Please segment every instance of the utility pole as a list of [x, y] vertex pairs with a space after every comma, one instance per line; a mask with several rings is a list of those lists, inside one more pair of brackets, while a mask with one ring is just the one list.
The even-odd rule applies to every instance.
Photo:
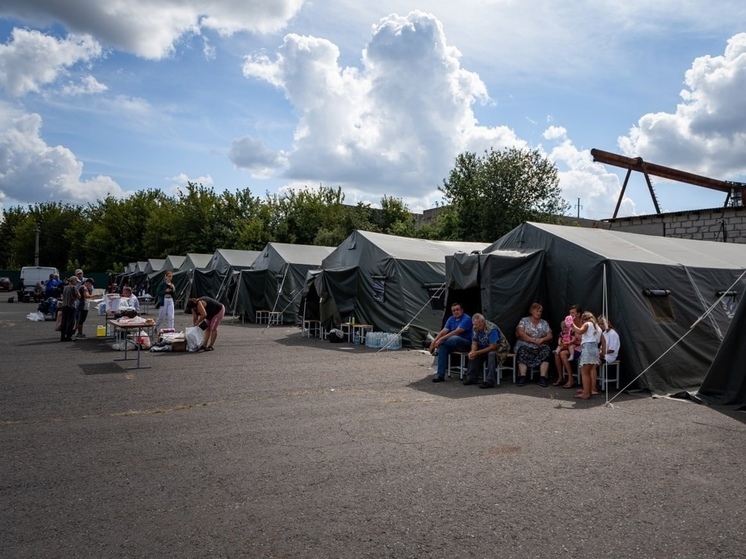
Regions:
[[40, 227], [37, 223], [36, 229], [35, 244], [35, 266], [39, 267], [39, 247], [40, 231]]
[[578, 198], [576, 207], [577, 209], [577, 217], [579, 220], [580, 216], [580, 211], [582, 208], [583, 207], [580, 202], [581, 202], [581, 198]]

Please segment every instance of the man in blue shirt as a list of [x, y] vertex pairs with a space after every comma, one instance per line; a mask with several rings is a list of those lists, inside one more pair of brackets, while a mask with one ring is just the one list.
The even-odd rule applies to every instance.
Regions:
[[488, 372], [484, 382], [480, 384], [480, 388], [494, 388], [496, 381], [497, 348], [500, 337], [499, 328], [493, 323], [486, 320], [482, 314], [476, 313], [472, 319], [473, 328], [472, 335], [471, 349], [468, 355], [468, 368], [466, 378], [462, 384], [467, 385], [477, 384], [477, 379], [487, 359]]
[[50, 274], [49, 278], [46, 283], [45, 288], [45, 296], [48, 298], [52, 297], [55, 298], [61, 296], [62, 288], [62, 282], [57, 274]]
[[450, 353], [454, 351], [468, 351], [471, 345], [472, 323], [471, 317], [463, 312], [463, 306], [459, 303], [453, 303], [451, 306], [452, 316], [447, 320], [443, 329], [439, 332], [431, 343], [429, 349], [432, 354], [437, 350], [437, 371], [436, 376], [431, 380], [434, 382], [443, 382], [445, 379], [445, 373], [448, 367]]

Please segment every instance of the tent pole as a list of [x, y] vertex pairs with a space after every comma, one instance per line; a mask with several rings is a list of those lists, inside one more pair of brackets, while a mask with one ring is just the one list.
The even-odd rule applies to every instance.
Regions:
[[[602, 310], [602, 314], [606, 317], [607, 321], [611, 321], [608, 315], [608, 299], [607, 276], [607, 269], [606, 262], [603, 263], [603, 277]], [[606, 381], [604, 382], [606, 405], [609, 405], [609, 392], [608, 373], [608, 369], [605, 355], [602, 355], [602, 367], [604, 367], [604, 373]]]

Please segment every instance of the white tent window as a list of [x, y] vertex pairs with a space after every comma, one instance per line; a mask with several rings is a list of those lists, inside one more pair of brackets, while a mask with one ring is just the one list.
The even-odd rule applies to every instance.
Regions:
[[373, 279], [373, 299], [380, 303], [385, 303], [385, 284], [386, 278], [374, 276]]
[[675, 315], [669, 298], [671, 291], [667, 289], [644, 289], [643, 292], [648, 302], [651, 311], [657, 320], [663, 322], [675, 322]]

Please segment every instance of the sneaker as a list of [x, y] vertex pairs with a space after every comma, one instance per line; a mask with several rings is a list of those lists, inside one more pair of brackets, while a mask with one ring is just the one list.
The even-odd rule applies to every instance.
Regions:
[[574, 360], [574, 354], [573, 354], [568, 357], [568, 361], [571, 362]]
[[437, 376], [432, 379], [433, 384], [434, 383], [438, 383], [446, 381], [444, 377], [437, 377]]
[[538, 380], [538, 384], [542, 387], [547, 387], [547, 379], [546, 377], [542, 377], [540, 376]]
[[81, 333], [79, 333], [76, 335], [76, 339], [87, 339], [87, 336]]
[[490, 383], [486, 382], [482, 382], [479, 386], [479, 388], [484, 389], [494, 388], [495, 386], [495, 384]]
[[521, 375], [523, 376], [519, 376], [517, 379], [516, 385], [519, 386], [525, 386], [527, 383], [527, 376], [525, 375]]
[[477, 381], [473, 379], [468, 379], [464, 380], [462, 384], [466, 386], [468, 385], [472, 385], [477, 384]]

